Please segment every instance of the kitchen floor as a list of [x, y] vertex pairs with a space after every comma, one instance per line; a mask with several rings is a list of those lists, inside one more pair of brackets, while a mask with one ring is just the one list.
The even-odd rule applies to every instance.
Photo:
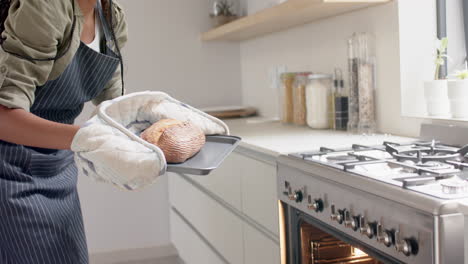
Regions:
[[134, 262], [129, 262], [115, 263], [118, 264], [183, 264], [183, 262], [176, 256], [172, 256], [170, 257], [166, 257], [155, 260], [151, 260]]

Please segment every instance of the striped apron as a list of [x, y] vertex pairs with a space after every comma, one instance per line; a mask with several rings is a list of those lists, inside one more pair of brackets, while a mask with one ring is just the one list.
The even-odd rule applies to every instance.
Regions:
[[[78, 264], [88, 263], [88, 254], [79, 199], [77, 192], [77, 173], [72, 151], [32, 148], [0, 141], [0, 264]], [[105, 45], [102, 53], [98, 53], [81, 43], [71, 63], [59, 77], [36, 89], [36, 99], [31, 108], [31, 113], [48, 120], [71, 125], [83, 109], [84, 104], [99, 95], [115, 72], [119, 62], [115, 53]], [[109, 29], [102, 15], [102, 9], [99, 9], [105, 38], [110, 40]]]

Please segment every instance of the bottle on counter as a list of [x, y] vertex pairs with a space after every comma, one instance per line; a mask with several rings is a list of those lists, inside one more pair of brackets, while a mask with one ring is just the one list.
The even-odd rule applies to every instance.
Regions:
[[330, 118], [333, 112], [332, 105], [333, 77], [332, 75], [326, 74], [312, 74], [308, 76], [308, 84], [306, 88], [306, 107], [307, 111], [306, 116], [308, 126], [315, 129], [326, 129], [330, 128]]
[[335, 113], [334, 117], [335, 127], [334, 125], [335, 130], [339, 130], [343, 131], [347, 130], [348, 126], [348, 96], [344, 87], [344, 83], [342, 70], [338, 68], [335, 71], [335, 78], [334, 82], [335, 92], [334, 103], [335, 101], [334, 107]]

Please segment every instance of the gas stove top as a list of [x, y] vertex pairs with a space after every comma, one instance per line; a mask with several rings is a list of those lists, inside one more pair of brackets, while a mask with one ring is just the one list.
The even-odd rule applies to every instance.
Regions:
[[403, 188], [441, 199], [453, 199], [468, 198], [468, 145], [461, 148], [448, 145], [433, 140], [431, 141], [420, 141], [404, 144], [385, 142], [379, 146], [354, 145], [348, 149], [333, 149], [322, 147], [319, 151], [291, 154], [290, 156], [309, 162], [331, 167], [357, 175]]

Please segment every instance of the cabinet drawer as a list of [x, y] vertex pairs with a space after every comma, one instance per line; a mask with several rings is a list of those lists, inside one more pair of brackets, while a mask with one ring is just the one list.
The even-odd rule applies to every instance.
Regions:
[[280, 264], [280, 249], [279, 245], [266, 237], [255, 229], [248, 225], [244, 223], [244, 246], [245, 258], [244, 264]]
[[278, 208], [276, 167], [272, 165], [243, 156], [239, 158], [241, 172], [242, 208], [243, 213], [247, 215], [276, 235], [279, 235], [278, 212]]
[[175, 207], [206, 240], [230, 263], [234, 264], [243, 263], [243, 249], [242, 226], [242, 221], [234, 214], [225, 208], [199, 189], [195, 187], [181, 176], [174, 174], [170, 174], [170, 199], [173, 207]]
[[220, 167], [213, 171], [210, 175], [204, 176], [187, 176], [189, 177], [211, 192], [215, 194], [234, 207], [241, 212], [241, 185], [240, 172], [239, 170], [242, 166], [242, 156], [236, 153], [232, 153], [222, 164]]
[[196, 264], [200, 263], [221, 264], [227, 264], [227, 262], [218, 256], [198, 235], [181, 217], [171, 210], [170, 218], [171, 220], [171, 240], [174, 245], [178, 251], [179, 257], [183, 260], [185, 264]]

